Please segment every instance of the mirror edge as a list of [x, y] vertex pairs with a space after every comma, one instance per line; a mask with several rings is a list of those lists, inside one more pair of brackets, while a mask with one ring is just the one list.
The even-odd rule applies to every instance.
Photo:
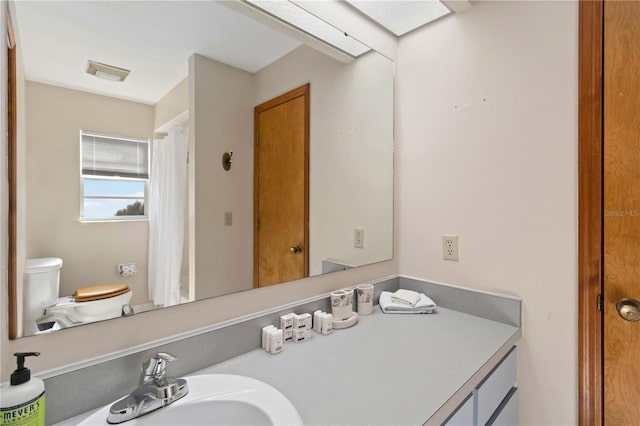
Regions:
[[7, 267], [8, 273], [8, 329], [9, 339], [13, 340], [18, 337], [17, 302], [17, 186], [17, 158], [16, 154], [17, 146], [17, 100], [16, 91], [17, 87], [16, 68], [16, 47], [10, 10], [7, 3], [6, 15], [7, 41], [7, 131], [7, 161], [8, 183], [8, 263]]

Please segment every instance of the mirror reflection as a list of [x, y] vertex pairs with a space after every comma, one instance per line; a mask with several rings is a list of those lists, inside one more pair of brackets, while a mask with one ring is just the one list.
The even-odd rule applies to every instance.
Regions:
[[390, 259], [393, 251], [393, 63], [367, 47], [356, 56], [319, 44], [316, 38], [277, 29], [281, 24], [271, 18], [251, 19], [256, 12], [243, 2], [127, 1], [18, 1], [9, 2], [17, 45], [18, 141], [18, 290], [19, 334], [30, 335], [346, 269]]

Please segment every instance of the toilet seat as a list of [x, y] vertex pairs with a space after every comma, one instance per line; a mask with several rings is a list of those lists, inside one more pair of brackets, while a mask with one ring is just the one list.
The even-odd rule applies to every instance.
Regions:
[[122, 314], [122, 305], [128, 305], [132, 297], [132, 292], [127, 286], [127, 291], [118, 295], [89, 301], [79, 302], [74, 300], [74, 297], [70, 296], [59, 298], [54, 305], [46, 308], [44, 315], [39, 318], [36, 322], [39, 324], [54, 323], [58, 323], [61, 328], [66, 328], [88, 323], [120, 317]]
[[61, 258], [35, 258], [27, 259], [25, 283], [23, 293], [23, 330], [26, 335], [36, 334], [45, 330], [53, 330], [122, 316], [123, 312], [127, 315], [133, 314], [130, 304], [133, 293], [129, 286], [122, 284], [93, 286], [76, 290], [74, 296], [59, 297], [60, 273], [63, 263]]
[[82, 288], [76, 290], [74, 294], [74, 300], [77, 302], [85, 302], [104, 299], [121, 295], [129, 291], [128, 285], [122, 284], [104, 284], [106, 285], [101, 285]]

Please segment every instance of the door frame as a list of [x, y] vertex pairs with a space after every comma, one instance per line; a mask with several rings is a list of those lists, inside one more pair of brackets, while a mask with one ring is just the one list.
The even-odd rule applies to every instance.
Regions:
[[579, 61], [578, 138], [578, 390], [578, 419], [581, 426], [602, 425], [604, 412], [603, 405], [603, 317], [600, 299], [603, 291], [603, 39], [604, 0], [579, 0]]
[[254, 229], [253, 270], [253, 287], [258, 289], [259, 285], [258, 275], [259, 267], [259, 254], [258, 233], [259, 231], [257, 222], [259, 206], [258, 188], [259, 180], [259, 175], [257, 172], [259, 165], [259, 150], [255, 148], [259, 143], [259, 116], [262, 112], [299, 97], [304, 98], [304, 202], [304, 237], [302, 254], [304, 259], [304, 277], [309, 277], [309, 188], [310, 138], [310, 83], [306, 84], [274, 98], [259, 105], [254, 108], [254, 175], [253, 206]]

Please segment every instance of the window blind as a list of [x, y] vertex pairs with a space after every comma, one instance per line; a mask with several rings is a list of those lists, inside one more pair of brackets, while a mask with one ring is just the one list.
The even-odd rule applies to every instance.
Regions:
[[81, 139], [82, 172], [83, 176], [123, 177], [145, 179], [149, 179], [149, 143], [145, 140], [136, 140], [105, 136], [82, 132]]

